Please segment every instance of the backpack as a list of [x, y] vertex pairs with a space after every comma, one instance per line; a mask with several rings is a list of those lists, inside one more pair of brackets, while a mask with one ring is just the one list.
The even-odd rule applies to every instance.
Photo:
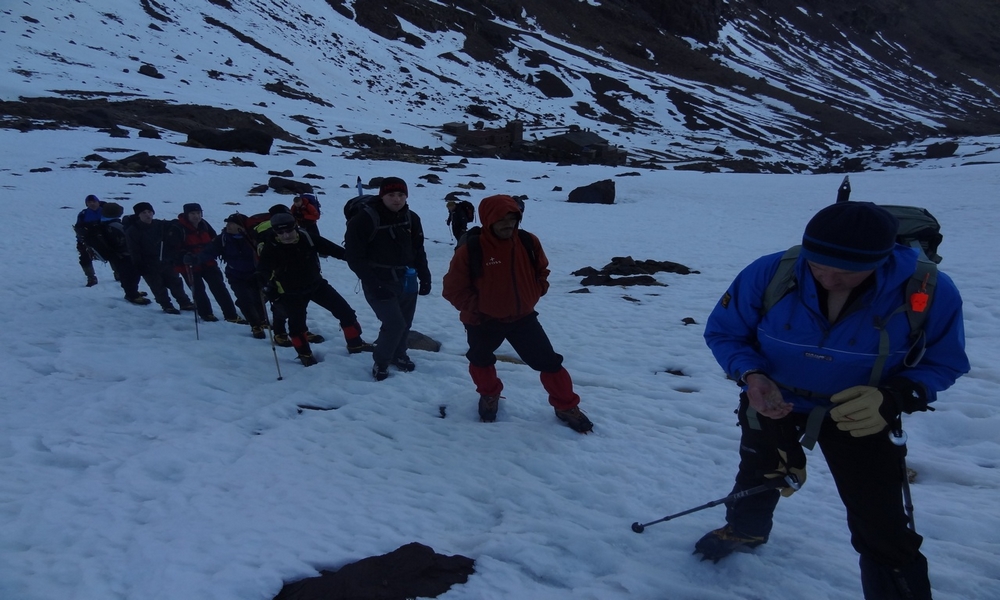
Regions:
[[[456, 249], [464, 245], [468, 245], [469, 263], [469, 270], [470, 280], [474, 280], [480, 277], [483, 271], [483, 257], [480, 237], [483, 229], [477, 225], [467, 231], [459, 240]], [[533, 236], [528, 232], [518, 228], [517, 234], [522, 244], [528, 252], [533, 267], [537, 267], [538, 257]]]
[[316, 195], [311, 193], [304, 193], [299, 196], [305, 199], [313, 206], [317, 209], [317, 213], [321, 215], [322, 213], [321, 208], [321, 204]]
[[892, 205], [879, 205], [895, 216], [899, 223], [896, 239], [897, 243], [915, 248], [922, 254], [922, 258], [926, 258], [936, 264], [941, 262], [942, 258], [937, 252], [938, 247], [943, 239], [940, 229], [940, 224], [934, 216], [926, 209], [914, 206]]
[[[368, 241], [371, 242], [375, 237], [379, 230], [387, 229], [390, 230], [397, 227], [403, 226], [409, 228], [411, 223], [409, 210], [405, 221], [384, 225], [381, 224], [380, 217], [375, 207], [377, 203], [381, 201], [379, 196], [366, 194], [362, 194], [350, 199], [345, 203], [344, 208], [345, 223], [350, 222], [351, 219], [362, 212], [367, 213], [372, 220], [374, 227]], [[390, 231], [390, 234], [395, 238], [395, 234]]]
[[[905, 310], [909, 322], [911, 346], [903, 362], [906, 367], [915, 367], [923, 357], [926, 342], [924, 332], [924, 324], [932, 303], [937, 280], [937, 263], [942, 259], [935, 254], [937, 261], [925, 254], [917, 243], [918, 257], [916, 266], [906, 285], [904, 304], [896, 309], [884, 319], [884, 323], [876, 323], [881, 338], [879, 355], [873, 366], [868, 385], [877, 386], [880, 381], [884, 365], [888, 357], [889, 342], [888, 335], [884, 326], [895, 314]], [[765, 289], [759, 314], [762, 317], [780, 300], [796, 287], [794, 268], [802, 246], [793, 246], [786, 251], [781, 258], [777, 269]], [[909, 226], [901, 220], [896, 242], [901, 243], [900, 238], [908, 236]], [[914, 210], [914, 207], [900, 207], [909, 210]]]

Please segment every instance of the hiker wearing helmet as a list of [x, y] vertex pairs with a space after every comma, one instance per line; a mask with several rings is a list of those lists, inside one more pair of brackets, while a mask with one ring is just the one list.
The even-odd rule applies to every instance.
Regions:
[[483, 227], [470, 230], [457, 248], [445, 277], [442, 295], [460, 311], [460, 319], [467, 330], [469, 371], [479, 394], [479, 415], [483, 422], [495, 422], [503, 384], [497, 375], [495, 351], [506, 339], [529, 367], [540, 373], [540, 380], [557, 417], [577, 432], [586, 433], [592, 430], [593, 424], [578, 407], [581, 398], [574, 392], [571, 376], [562, 365], [563, 357], [555, 352], [537, 317], [535, 305], [548, 289], [548, 261], [536, 236], [519, 229], [522, 212], [514, 198], [506, 195], [496, 195], [484, 199], [479, 205], [479, 216]]
[[805, 480], [806, 457], [803, 450], [818, 442], [845, 508], [853, 546], [860, 555], [861, 584], [865, 599], [931, 599], [927, 562], [902, 497], [908, 497], [900, 414], [928, 410], [928, 404], [970, 369], [965, 346], [961, 297], [952, 280], [915, 249], [896, 244], [898, 220], [883, 208], [868, 202], [843, 202], [821, 209], [807, 224], [800, 248], [759, 258], [740, 273], [713, 310], [706, 325], [705, 339], [720, 365], [742, 388], [738, 416], [742, 434], [734, 493], [793, 475], [788, 484], [727, 503], [726, 525], [701, 537], [694, 550], [715, 562], [740, 548], [752, 548], [768, 542], [778, 498], [791, 495]]

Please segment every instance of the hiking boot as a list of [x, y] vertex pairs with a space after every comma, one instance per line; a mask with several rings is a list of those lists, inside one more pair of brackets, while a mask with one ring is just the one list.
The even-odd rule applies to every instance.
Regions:
[[388, 378], [388, 369], [387, 365], [379, 365], [376, 363], [373, 364], [372, 373], [373, 378], [377, 381], [382, 381]]
[[302, 353], [298, 354], [298, 358], [304, 367], [308, 367], [317, 364], [318, 362], [312, 353]]
[[179, 307], [181, 311], [192, 311], [196, 310], [196, 305], [192, 302], [188, 301], [190, 302], [180, 304]]
[[288, 336], [284, 334], [275, 333], [273, 337], [275, 345], [282, 347], [292, 347], [292, 343]]
[[315, 334], [311, 332], [307, 331], [306, 334], [307, 341], [311, 344], [320, 344], [326, 341], [325, 337], [321, 335]]
[[563, 410], [555, 409], [555, 414], [557, 418], [566, 423], [572, 429], [580, 433], [589, 433], [593, 428], [593, 424], [581, 410], [577, 406], [569, 409]]
[[243, 325], [247, 325], [250, 323], [241, 316], [236, 315], [238, 316], [226, 318], [226, 322]]
[[180, 311], [172, 305], [169, 304], [162, 307], [163, 312], [167, 314], [175, 315], [179, 315]]
[[90, 275], [87, 279], [86, 287], [92, 287], [98, 284], [98, 280], [95, 275]]
[[214, 314], [210, 314], [202, 317], [202, 321], [209, 322], [217, 322], [220, 320]]
[[266, 334], [264, 333], [263, 326], [259, 325], [251, 326], [251, 334], [253, 338], [258, 339], [266, 339]]
[[737, 550], [742, 548], [751, 549], [767, 542], [767, 538], [742, 534], [733, 529], [729, 524], [725, 526], [712, 531], [703, 536], [695, 545], [694, 554], [702, 554], [702, 560], [711, 560], [715, 563]]
[[375, 348], [374, 344], [365, 342], [362, 338], [357, 338], [353, 340], [348, 340], [347, 347], [349, 354], [356, 354], [364, 352], [373, 352]]
[[126, 300], [133, 304], [140, 305], [146, 305], [151, 304], [150, 300], [141, 295], [138, 295], [133, 297], [126, 297]]
[[414, 362], [410, 360], [408, 356], [404, 355], [405, 356], [394, 358], [390, 363], [400, 370], [404, 372], [410, 372], [414, 371], [416, 367]]
[[495, 395], [481, 395], [479, 400], [478, 409], [480, 418], [482, 422], [495, 422], [497, 415], [500, 396], [499, 394]]

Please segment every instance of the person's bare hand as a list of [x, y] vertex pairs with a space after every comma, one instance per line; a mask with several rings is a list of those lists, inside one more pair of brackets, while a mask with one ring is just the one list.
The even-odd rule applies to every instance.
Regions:
[[750, 406], [763, 416], [774, 419], [779, 419], [784, 417], [792, 411], [792, 405], [784, 401], [780, 391], [776, 384], [766, 376], [760, 373], [752, 373], [746, 377], [747, 389], [747, 395]]

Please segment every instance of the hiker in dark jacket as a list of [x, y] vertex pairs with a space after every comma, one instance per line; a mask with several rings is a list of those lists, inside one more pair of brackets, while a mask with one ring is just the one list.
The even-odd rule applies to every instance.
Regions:
[[152, 293], [155, 300], [166, 314], [176, 314], [180, 312], [171, 302], [170, 293], [177, 302], [181, 310], [195, 310], [195, 307], [185, 291], [180, 277], [173, 269], [174, 258], [164, 240], [167, 229], [172, 225], [167, 221], [154, 218], [155, 212], [151, 204], [144, 201], [134, 204], [133, 211], [136, 217], [125, 233], [131, 261], [136, 270], [146, 282]]
[[303, 366], [310, 366], [317, 363], [307, 337], [306, 312], [310, 300], [330, 311], [339, 321], [345, 337], [348, 351], [353, 354], [371, 350], [371, 346], [361, 338], [361, 327], [351, 306], [322, 276], [320, 255], [344, 259], [344, 248], [322, 237], [314, 239], [306, 232], [296, 226], [294, 217], [288, 213], [278, 213], [270, 219], [272, 233], [261, 243], [257, 275], [265, 294], [272, 303], [281, 306], [288, 319], [289, 336]]
[[199, 261], [199, 255], [216, 237], [216, 232], [203, 218], [203, 212], [201, 206], [195, 202], [183, 205], [183, 211], [173, 223], [173, 231], [169, 234], [174, 244], [173, 248], [177, 257], [175, 264], [175, 271], [184, 277], [193, 294], [198, 313], [203, 321], [214, 322], [219, 320], [214, 314], [211, 303], [205, 289], [207, 285], [223, 313], [225, 321], [244, 325], [248, 322], [237, 313], [235, 305], [223, 279], [222, 273], [215, 260]]
[[[737, 413], [742, 432], [734, 493], [795, 475], [789, 485], [748, 496], [727, 504], [726, 525], [703, 536], [694, 550], [715, 562], [740, 548], [752, 548], [768, 542], [774, 511], [781, 496], [790, 496], [805, 480], [806, 458], [802, 446], [818, 442], [845, 507], [852, 545], [860, 555], [862, 589], [866, 600], [931, 599], [927, 560], [919, 550], [923, 539], [911, 527], [902, 499], [905, 473], [901, 461], [904, 447], [894, 444], [889, 430], [899, 430], [899, 414], [923, 410], [970, 368], [965, 349], [961, 296], [950, 278], [938, 272], [929, 309], [921, 306], [919, 293], [906, 291], [919, 265], [917, 250], [896, 244], [898, 221], [884, 208], [868, 202], [844, 202], [822, 209], [808, 222], [794, 267], [794, 286], [765, 309], [765, 293], [782, 264], [783, 252], [762, 257], [744, 269], [726, 291], [706, 322], [705, 339], [723, 370], [743, 388]], [[928, 313], [917, 338], [911, 337], [910, 309]]]
[[[473, 242], [467, 235], [466, 242], [456, 249], [445, 277], [442, 296], [460, 310], [460, 319], [467, 330], [469, 372], [480, 396], [479, 412], [482, 422], [495, 422], [503, 384], [497, 375], [495, 351], [506, 339], [529, 367], [540, 373], [540, 380], [557, 417], [577, 432], [588, 433], [594, 426], [578, 406], [581, 398], [574, 391], [571, 377], [562, 365], [563, 357], [555, 352], [537, 317], [536, 303], [548, 290], [548, 261], [536, 236], [518, 230], [521, 213], [515, 200], [506, 194], [484, 198], [479, 207], [480, 220], [483, 225]], [[469, 251], [472, 244], [478, 244], [478, 252]], [[527, 240], [534, 248], [526, 247]]]
[[138, 289], [140, 277], [132, 263], [124, 228], [121, 221], [123, 209], [118, 203], [108, 202], [101, 207], [101, 223], [95, 228], [88, 229], [85, 241], [89, 248], [100, 258], [108, 262], [114, 271], [124, 292], [126, 300], [136, 305], [146, 305], [151, 303]]
[[475, 208], [473, 204], [466, 200], [457, 201], [453, 200], [449, 200], [446, 205], [448, 212], [448, 217], [446, 221], [446, 225], [450, 225], [454, 236], [457, 242], [459, 242], [468, 229], [469, 223], [473, 221], [475, 216]]
[[407, 205], [408, 190], [405, 182], [401, 178], [389, 177], [382, 181], [377, 200], [356, 213], [348, 222], [345, 236], [346, 258], [349, 266], [361, 280], [365, 298], [382, 324], [375, 345], [372, 373], [377, 382], [387, 379], [389, 363], [405, 372], [414, 371], [415, 365], [407, 355], [409, 333], [415, 312], [417, 295], [428, 295], [431, 289], [431, 277], [424, 248], [424, 236], [420, 218]]
[[89, 231], [99, 227], [101, 220], [101, 207], [105, 204], [97, 196], [90, 194], [85, 199], [86, 208], [79, 212], [73, 228], [76, 235], [76, 246], [79, 257], [79, 263], [87, 278], [86, 287], [92, 287], [98, 283], [93, 264], [93, 254], [86, 241]]
[[226, 218], [224, 230], [199, 254], [198, 263], [204, 263], [217, 257], [225, 263], [225, 274], [230, 287], [236, 298], [235, 303], [250, 324], [252, 336], [257, 339], [265, 339], [264, 328], [266, 324], [260, 288], [256, 275], [257, 257], [257, 249], [245, 229], [246, 215], [235, 213]]

